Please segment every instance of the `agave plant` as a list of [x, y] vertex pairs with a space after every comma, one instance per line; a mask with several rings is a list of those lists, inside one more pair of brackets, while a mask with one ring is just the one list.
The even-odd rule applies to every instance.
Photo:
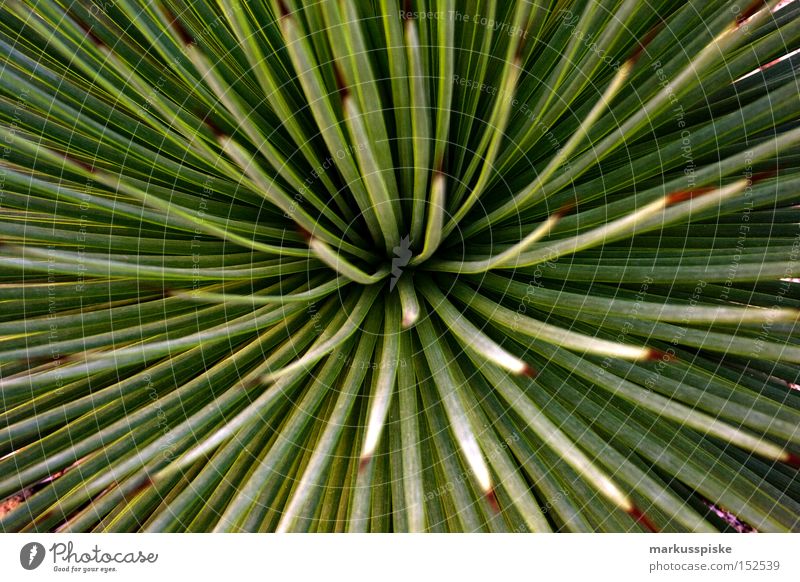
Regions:
[[2, 531], [643, 531], [791, 530], [800, 528], [800, 393], [798, 389], [800, 274], [798, 83], [800, 3], [682, 0], [430, 1], [257, 1], [3, 0], [0, 24], [3, 145], [0, 232], [0, 494]]

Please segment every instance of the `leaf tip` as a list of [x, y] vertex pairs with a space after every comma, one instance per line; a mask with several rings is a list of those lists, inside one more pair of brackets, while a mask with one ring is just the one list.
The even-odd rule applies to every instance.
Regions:
[[766, 180], [778, 176], [778, 170], [776, 167], [775, 169], [758, 172], [750, 176], [748, 181], [750, 185], [752, 185]]
[[499, 514], [501, 512], [501, 508], [495, 492], [493, 487], [491, 487], [485, 492], [485, 497], [490, 506], [492, 510], [495, 514]]
[[784, 462], [794, 469], [800, 470], [800, 455], [790, 452], [785, 452]]
[[736, 28], [740, 27], [763, 7], [767, 5], [766, 0], [753, 0], [747, 7], [736, 15], [735, 24]]
[[669, 194], [665, 197], [665, 206], [669, 206], [699, 197], [703, 195], [707, 194], [716, 190], [716, 188], [712, 186], [698, 188], [686, 189], [676, 191]]
[[167, 20], [180, 41], [187, 46], [196, 44], [195, 40], [185, 27], [170, 9], [162, 3], [160, 7], [165, 19]]
[[674, 362], [678, 360], [677, 356], [675, 354], [671, 354], [665, 351], [653, 348], [648, 348], [646, 359], [652, 361]]
[[285, 18], [289, 17], [291, 13], [286, 4], [284, 0], [277, 0], [277, 4], [280, 18]]
[[340, 94], [343, 101], [348, 98], [350, 94], [345, 77], [341, 68], [338, 64], [334, 62], [334, 75], [338, 93]]
[[149, 475], [145, 473], [142, 477], [140, 482], [135, 485], [135, 487], [131, 490], [130, 497], [133, 498], [137, 496], [148, 488], [155, 483]]
[[93, 30], [91, 26], [88, 25], [79, 18], [74, 18], [79, 27], [82, 29], [86, 37], [94, 44], [99, 47], [104, 47], [105, 43], [101, 40]]
[[402, 316], [401, 325], [403, 329], [408, 329], [414, 326], [416, 323], [419, 315], [418, 311], [407, 310], [404, 311]]
[[196, 114], [209, 129], [217, 140], [221, 141], [227, 137], [226, 133], [222, 130], [220, 126], [215, 122], [209, 113], [196, 112]]
[[571, 201], [564, 204], [551, 214], [552, 217], [559, 220], [565, 216], [573, 211], [577, 206], [576, 201]]
[[659, 533], [660, 531], [658, 527], [654, 523], [643, 511], [634, 505], [633, 504], [627, 512], [636, 522], [640, 524], [648, 530], [653, 533]]
[[658, 34], [663, 26], [663, 22], [659, 22], [654, 26], [639, 40], [637, 42], [636, 46], [630, 55], [627, 60], [631, 67], [635, 65], [642, 55], [648, 46]]
[[313, 234], [302, 226], [296, 223], [296, 228], [298, 232], [307, 244], [311, 244], [314, 238]]

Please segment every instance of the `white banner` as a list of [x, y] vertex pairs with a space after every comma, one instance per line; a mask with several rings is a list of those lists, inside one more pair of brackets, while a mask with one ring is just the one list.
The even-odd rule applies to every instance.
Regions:
[[544, 576], [588, 580], [753, 580], [800, 580], [800, 538], [795, 535], [744, 534], [710, 535], [585, 534], [397, 535], [118, 534], [114, 535], [82, 534], [0, 534], [0, 581], [90, 580], [129, 581], [182, 579], [188, 581], [257, 579], [261, 580], [388, 581], [398, 580], [418, 582], [464, 580], [504, 581], [514, 579], [538, 581]]

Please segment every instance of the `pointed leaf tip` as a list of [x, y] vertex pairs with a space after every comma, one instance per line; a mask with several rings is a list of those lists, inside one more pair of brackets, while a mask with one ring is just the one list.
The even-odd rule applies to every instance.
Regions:
[[63, 156], [66, 160], [74, 164], [79, 166], [87, 172], [94, 174], [96, 172], [93, 166], [79, 159], [75, 158], [70, 155], [65, 153]]
[[778, 174], [778, 168], [758, 172], [749, 177], [749, 181], [750, 185], [755, 184], [773, 177], [776, 177]]
[[96, 35], [92, 29], [92, 27], [88, 25], [80, 19], [73, 16], [76, 22], [79, 26], [84, 32], [87, 38], [94, 44], [99, 47], [105, 46], [105, 43]]
[[713, 192], [718, 189], [716, 187], [710, 186], [707, 187], [688, 189], [676, 191], [667, 195], [665, 201], [665, 206], [668, 206], [682, 202]]
[[631, 66], [635, 65], [646, 49], [647, 47], [658, 34], [663, 26], [663, 22], [659, 22], [649, 30], [641, 40], [637, 42], [637, 44], [633, 51], [627, 60]]
[[209, 113], [196, 112], [195, 114], [201, 119], [213, 134], [217, 140], [221, 140], [227, 137], [225, 133], [216, 123], [211, 116], [211, 114]]
[[784, 462], [794, 469], [800, 470], [800, 455], [795, 453], [787, 452], [785, 457]]
[[573, 211], [577, 207], [577, 203], [575, 201], [571, 201], [564, 204], [558, 209], [552, 213], [552, 217], [556, 219], [560, 219]]
[[310, 244], [314, 237], [312, 233], [300, 225], [296, 224], [296, 228], [299, 234], [302, 236], [306, 243]]
[[137, 496], [148, 488], [154, 484], [153, 480], [148, 474], [144, 474], [141, 480], [131, 491], [129, 498], [131, 499]]
[[648, 348], [647, 360], [654, 361], [674, 362], [678, 360], [677, 356], [662, 350], [652, 348]]
[[485, 494], [485, 497], [490, 506], [492, 510], [495, 514], [499, 514], [501, 512], [501, 508], [495, 492], [494, 488], [490, 488]]
[[632, 506], [628, 513], [634, 520], [642, 525], [652, 533], [658, 533], [661, 531], [659, 529], [645, 513], [636, 506]]
[[418, 312], [404, 312], [403, 317], [401, 323], [403, 329], [408, 329], [414, 326], [418, 318]]
[[290, 11], [286, 5], [284, 0], [277, 0], [278, 9], [280, 18], [285, 18], [290, 16]]
[[740, 27], [767, 4], [766, 0], [753, 0], [745, 9], [736, 15], [735, 24], [737, 28]]
[[165, 18], [173, 29], [176, 34], [183, 44], [187, 45], [192, 45], [197, 44], [195, 40], [184, 26], [171, 10], [162, 3], [160, 6], [162, 12]]

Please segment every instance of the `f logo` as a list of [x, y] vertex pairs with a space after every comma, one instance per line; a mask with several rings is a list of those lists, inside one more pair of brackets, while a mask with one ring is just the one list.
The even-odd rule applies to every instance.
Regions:
[[37, 542], [30, 542], [23, 546], [20, 552], [20, 562], [23, 568], [27, 570], [33, 570], [41, 565], [45, 557], [45, 549], [43, 545]]

